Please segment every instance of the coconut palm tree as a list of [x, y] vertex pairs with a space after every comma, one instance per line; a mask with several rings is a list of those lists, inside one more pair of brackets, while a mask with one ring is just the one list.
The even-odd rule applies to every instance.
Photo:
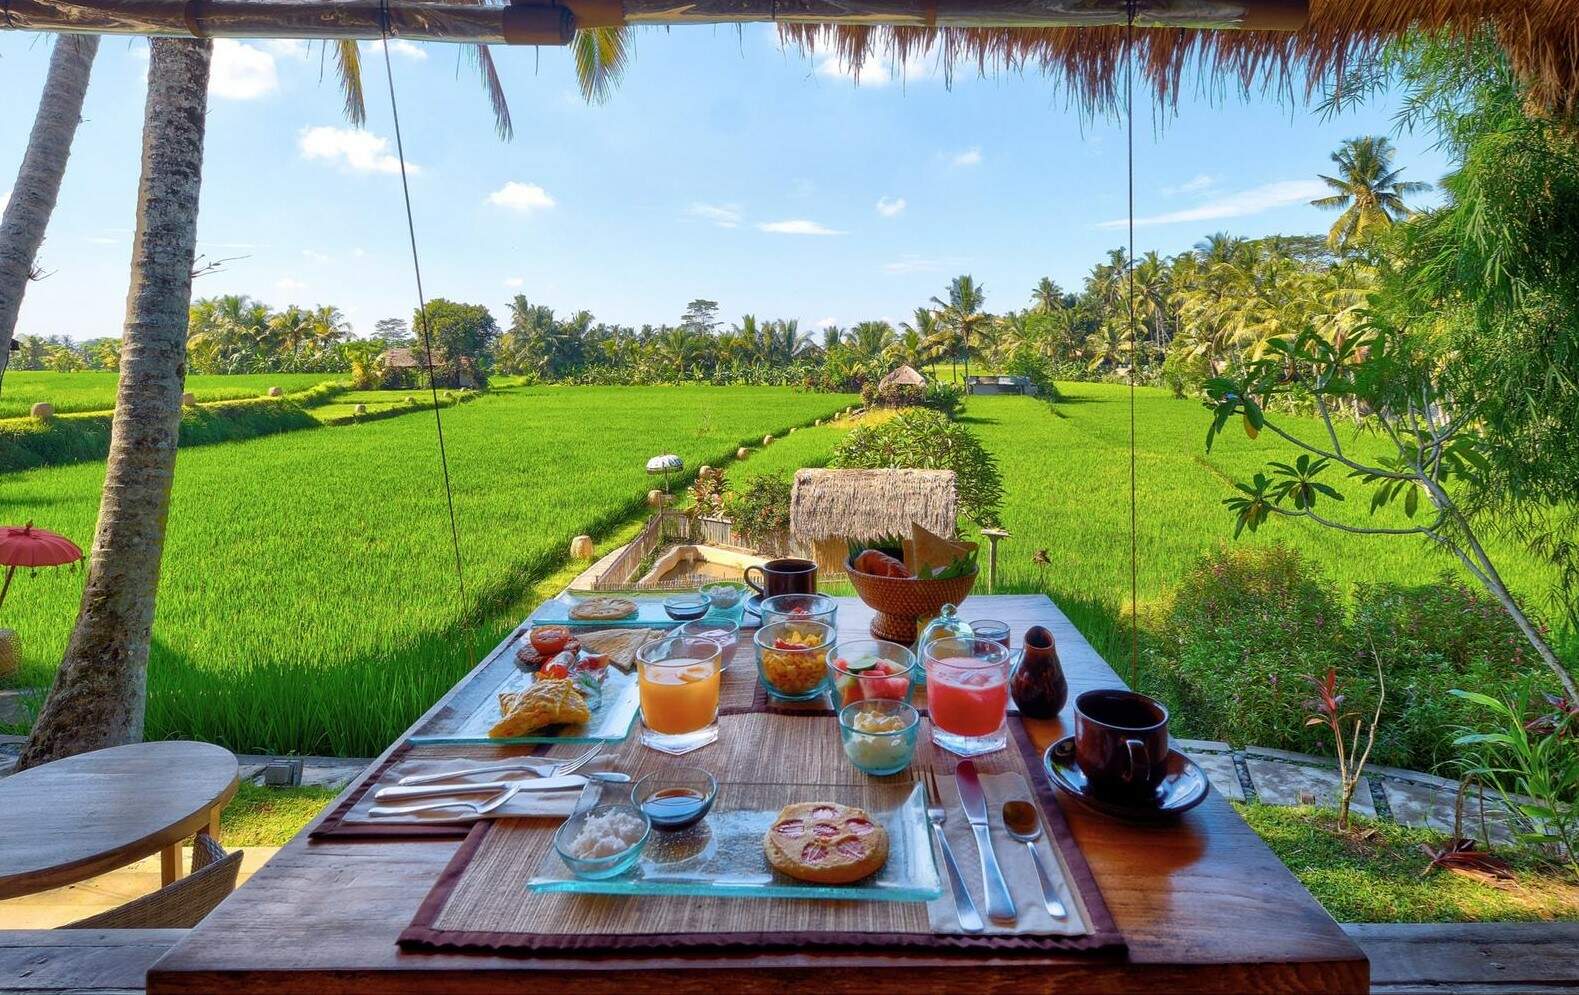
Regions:
[[1043, 276], [1032, 290], [1032, 308], [1036, 313], [1045, 314], [1052, 314], [1065, 309], [1063, 290], [1053, 279]]
[[947, 302], [934, 297], [930, 300], [939, 310], [941, 323], [951, 331], [959, 352], [964, 357], [965, 377], [969, 378], [970, 345], [973, 335], [992, 320], [992, 316], [981, 311], [985, 298], [985, 289], [976, 283], [971, 275], [965, 274], [956, 277], [949, 285]]
[[141, 740], [146, 696], [146, 668], [177, 447], [186, 360], [186, 341], [204, 140], [211, 44], [207, 39], [153, 38], [151, 42], [132, 271], [116, 401], [102, 498], [79, 614], [51, 690], [17, 765], [20, 770], [80, 752]]
[[851, 329], [846, 344], [854, 355], [863, 362], [868, 362], [879, 358], [894, 341], [894, 329], [887, 321], [861, 321]]
[[54, 207], [75, 134], [99, 41], [95, 35], [60, 35], [56, 39], [39, 106], [23, 159], [0, 222], [0, 379], [4, 374], [10, 355], [10, 347], [26, 286], [34, 272], [35, 260]]
[[1412, 213], [1402, 200], [1405, 195], [1430, 190], [1430, 184], [1416, 181], [1399, 181], [1403, 169], [1393, 167], [1394, 148], [1384, 136], [1366, 136], [1345, 141], [1331, 157], [1339, 167], [1339, 177], [1317, 174], [1334, 191], [1332, 195], [1310, 201], [1313, 206], [1343, 211], [1328, 232], [1328, 243], [1339, 250], [1364, 243], [1373, 233]]

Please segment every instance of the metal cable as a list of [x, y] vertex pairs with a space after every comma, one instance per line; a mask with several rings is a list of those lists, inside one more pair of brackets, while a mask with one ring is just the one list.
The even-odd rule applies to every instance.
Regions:
[[401, 184], [419, 306], [425, 365], [429, 376], [441, 467], [443, 478], [463, 625], [466, 611], [466, 595], [457, 521], [443, 429], [433, 358], [433, 346], [422, 281], [399, 117], [388, 44], [389, 30], [388, 6], [386, 0], [381, 5], [381, 37], [400, 172]]
[[1130, 685], [1133, 690], [1138, 681], [1138, 508], [1137, 494], [1136, 371], [1138, 359], [1138, 338], [1135, 320], [1135, 241], [1134, 94], [1133, 85], [1136, 0], [1128, 0], [1125, 49], [1126, 69], [1125, 77], [1126, 99], [1125, 110], [1127, 130], [1128, 324], [1130, 349], [1128, 387], [1129, 419], [1130, 561]]

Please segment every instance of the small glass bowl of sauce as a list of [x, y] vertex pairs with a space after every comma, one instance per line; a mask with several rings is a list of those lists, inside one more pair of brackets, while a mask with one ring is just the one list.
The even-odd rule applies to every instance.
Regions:
[[666, 767], [643, 776], [632, 785], [631, 802], [647, 816], [656, 831], [675, 831], [690, 827], [701, 821], [712, 807], [717, 794], [717, 783], [711, 774], [701, 768], [677, 765]]

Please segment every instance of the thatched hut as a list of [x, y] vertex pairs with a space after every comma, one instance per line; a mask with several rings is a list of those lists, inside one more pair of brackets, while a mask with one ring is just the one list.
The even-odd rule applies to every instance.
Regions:
[[883, 377], [879, 382], [879, 391], [892, 387], [904, 386], [909, 387], [924, 387], [927, 382], [924, 376], [909, 365], [902, 365]]
[[958, 510], [955, 473], [945, 470], [891, 469], [801, 469], [795, 474], [790, 507], [790, 534], [797, 547], [808, 551], [824, 574], [842, 574], [850, 541], [869, 542], [887, 537], [908, 536], [912, 523], [918, 523], [941, 536], [954, 537]]

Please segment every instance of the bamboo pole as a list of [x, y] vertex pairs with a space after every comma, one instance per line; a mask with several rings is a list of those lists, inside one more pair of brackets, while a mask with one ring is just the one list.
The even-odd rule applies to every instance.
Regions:
[[[391, 37], [440, 42], [543, 45], [567, 44], [578, 27], [769, 22], [806, 24], [1010, 28], [1113, 26], [1126, 23], [1126, 0], [706, 0], [527, 0], [492, 6], [458, 0], [61, 0], [0, 0], [0, 29], [64, 33], [198, 37], [341, 39], [377, 38], [385, 28]], [[1149, 0], [1136, 6], [1136, 25], [1141, 27], [1294, 30], [1305, 24], [1308, 0]]]

